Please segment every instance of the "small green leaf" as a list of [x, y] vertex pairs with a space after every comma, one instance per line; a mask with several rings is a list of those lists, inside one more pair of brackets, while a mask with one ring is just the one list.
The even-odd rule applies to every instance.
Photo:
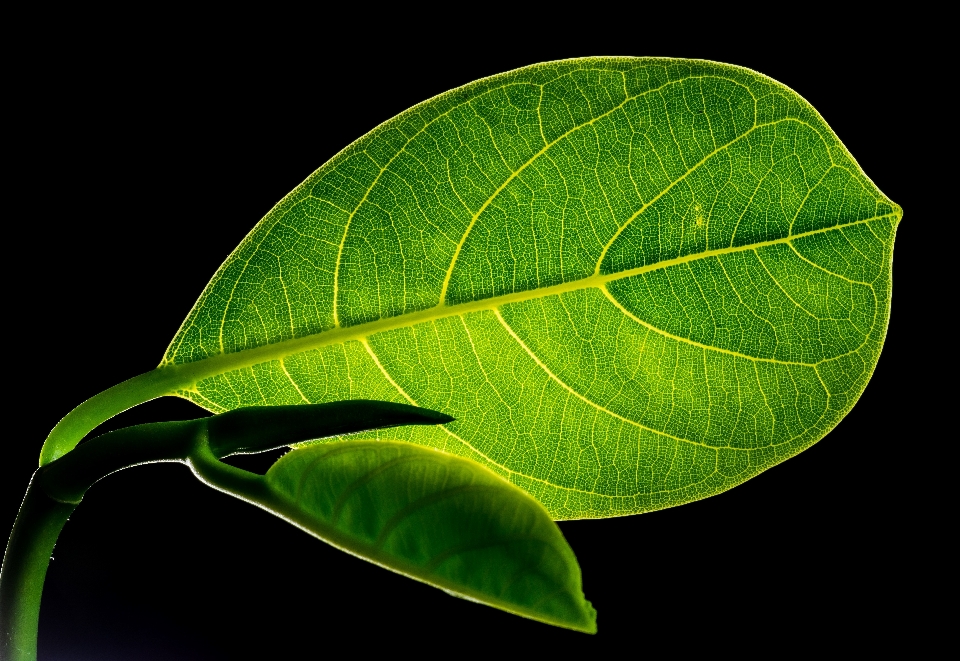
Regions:
[[540, 621], [585, 632], [596, 632], [595, 612], [583, 596], [580, 571], [575, 556], [546, 510], [529, 495], [475, 462], [435, 450], [400, 442], [349, 441], [294, 450], [279, 460], [265, 476], [270, 491], [283, 506], [283, 516], [326, 541], [383, 566], [461, 596]]

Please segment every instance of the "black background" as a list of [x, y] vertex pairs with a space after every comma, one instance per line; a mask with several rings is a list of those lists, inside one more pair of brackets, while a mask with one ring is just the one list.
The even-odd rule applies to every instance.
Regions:
[[[277, 201], [344, 146], [409, 106], [461, 84], [535, 62], [590, 55], [647, 55], [704, 58], [751, 67], [790, 86], [818, 109], [880, 189], [905, 208], [895, 254], [893, 307], [887, 343], [872, 380], [852, 413], [818, 445], [726, 494], [676, 509], [626, 518], [560, 524], [580, 560], [586, 593], [600, 613], [596, 638], [555, 629], [448, 596], [337, 551], [277, 519], [200, 485], [181, 465], [150, 465], [116, 474], [93, 488], [67, 524], [50, 565], [40, 624], [40, 659], [276, 659], [327, 654], [334, 647], [431, 655], [538, 650], [598, 653], [626, 644], [639, 653], [659, 645], [681, 656], [704, 649], [760, 652], [771, 635], [786, 649], [922, 641], [926, 634], [910, 620], [930, 569], [922, 559], [938, 537], [921, 519], [934, 496], [925, 464], [910, 447], [934, 433], [914, 351], [925, 317], [922, 191], [916, 184], [921, 157], [909, 127], [921, 117], [911, 98], [920, 92], [920, 59], [904, 59], [898, 40], [871, 24], [743, 24], [737, 17], [719, 16], [669, 31], [648, 29], [646, 15], [625, 13], [609, 25], [572, 20], [549, 26], [518, 20], [499, 28], [480, 17], [440, 30], [397, 16], [372, 32], [335, 17], [287, 17], [281, 26], [266, 21], [241, 30], [178, 19], [149, 37], [135, 28], [35, 34], [35, 48], [15, 64], [9, 91], [16, 120], [8, 124], [7, 235], [5, 258], [7, 403], [0, 522], [9, 531], [45, 434], [74, 405], [116, 383], [153, 368], [210, 276], [250, 229]], [[190, 403], [168, 399], [148, 403], [107, 423], [103, 428], [205, 415]]]

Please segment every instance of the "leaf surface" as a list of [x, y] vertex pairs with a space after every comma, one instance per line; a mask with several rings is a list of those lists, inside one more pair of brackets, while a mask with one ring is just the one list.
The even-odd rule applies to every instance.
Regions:
[[281, 502], [281, 514], [319, 537], [361, 557], [461, 596], [541, 621], [591, 633], [596, 631], [595, 612], [583, 596], [580, 571], [573, 552], [545, 509], [527, 493], [471, 460], [402, 442], [350, 441], [298, 449], [283, 456], [268, 472], [265, 480], [272, 495]]
[[310, 176], [264, 218], [216, 273], [170, 346], [159, 371], [190, 373], [176, 392], [215, 412], [250, 406], [365, 398], [412, 403], [456, 416], [451, 425], [369, 433], [398, 438], [475, 459], [534, 495], [557, 518], [615, 516], [677, 505], [721, 492], [794, 455], [823, 437], [854, 405], [875, 367], [887, 328], [893, 238], [902, 211], [873, 185], [816, 111], [793, 91], [757, 73], [730, 65], [690, 60], [594, 58], [541, 64], [478, 81], [417, 105], [358, 140]]

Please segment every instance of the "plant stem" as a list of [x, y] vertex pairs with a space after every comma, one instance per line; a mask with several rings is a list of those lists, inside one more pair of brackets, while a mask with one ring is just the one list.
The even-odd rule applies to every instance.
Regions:
[[42, 590], [52, 551], [62, 528], [76, 507], [75, 503], [60, 502], [48, 496], [41, 487], [40, 469], [32, 478], [8, 543], [0, 573], [0, 657], [6, 661], [35, 661], [37, 652], [37, 637]]
[[128, 407], [169, 392], [189, 371], [172, 367], [137, 376], [88, 400], [65, 417], [49, 437], [39, 469], [35, 472], [13, 528], [0, 571], [0, 660], [27, 661], [35, 660], [41, 593], [52, 550], [68, 517], [94, 483], [114, 472], [145, 462], [188, 462], [198, 478], [210, 486], [274, 512], [282, 510], [284, 505], [271, 496], [262, 477], [220, 462], [220, 458], [236, 453], [259, 452], [319, 438], [399, 425], [447, 423], [454, 419], [438, 412], [397, 403], [361, 400], [322, 404], [244, 408], [211, 417], [179, 422], [153, 423], [112, 431], [72, 449], [91, 428]]
[[206, 419], [191, 421], [153, 424], [119, 430], [94, 439], [58, 460], [39, 468], [32, 478], [8, 543], [0, 572], [0, 658], [4, 661], [34, 661], [37, 656], [37, 640], [42, 591], [52, 551], [63, 527], [89, 487], [110, 473], [141, 463], [164, 461], [183, 461], [191, 450], [200, 430], [205, 434]]
[[72, 410], [53, 428], [43, 446], [40, 456], [40, 465], [44, 466], [67, 454], [92, 430], [103, 422], [124, 411], [137, 405], [162, 396], [174, 394], [178, 388], [184, 387], [182, 370], [168, 369], [164, 370], [156, 369], [127, 380], [88, 399]]

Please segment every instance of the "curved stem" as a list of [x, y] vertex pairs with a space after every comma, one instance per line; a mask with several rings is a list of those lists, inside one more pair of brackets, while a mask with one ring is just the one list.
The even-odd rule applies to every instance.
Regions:
[[178, 388], [184, 386], [184, 375], [177, 370], [169, 369], [156, 369], [123, 382], [104, 391], [85, 401], [67, 414], [52, 430], [44, 443], [40, 456], [40, 467], [49, 464], [72, 450], [84, 436], [101, 423], [134, 406], [162, 396], [174, 394]]
[[36, 657], [38, 624], [42, 590], [51, 555], [59, 534], [77, 504], [60, 502], [51, 498], [43, 491], [38, 470], [32, 478], [8, 543], [0, 572], [0, 658], [11, 661], [34, 661]]
[[208, 486], [270, 511], [275, 504], [264, 477], [229, 465], [221, 462], [211, 448], [205, 437], [193, 447], [187, 462], [197, 478]]
[[7, 545], [0, 571], [0, 657], [5, 661], [35, 661], [37, 653], [37, 639], [42, 590], [51, 555], [62, 528], [88, 488], [108, 474], [138, 464], [162, 461], [184, 461], [197, 439], [206, 428], [206, 419], [185, 422], [163, 423], [123, 429], [94, 439], [58, 460], [39, 468], [32, 478]]
[[260, 452], [313, 439], [397, 425], [446, 423], [454, 419], [438, 412], [397, 403], [359, 400], [324, 404], [247, 408], [196, 420], [146, 424], [114, 431], [97, 437], [73, 449], [91, 428], [126, 408], [173, 391], [189, 377], [189, 371], [170, 366], [136, 377], [89, 399], [63, 419], [45, 443], [41, 466], [34, 475], [12, 531], [0, 572], [0, 660], [27, 661], [35, 660], [42, 589], [52, 550], [66, 521], [89, 487], [107, 475], [137, 464], [160, 462], [186, 462], [205, 484], [282, 515], [286, 506], [270, 493], [264, 477], [221, 463], [219, 459], [234, 453]]

